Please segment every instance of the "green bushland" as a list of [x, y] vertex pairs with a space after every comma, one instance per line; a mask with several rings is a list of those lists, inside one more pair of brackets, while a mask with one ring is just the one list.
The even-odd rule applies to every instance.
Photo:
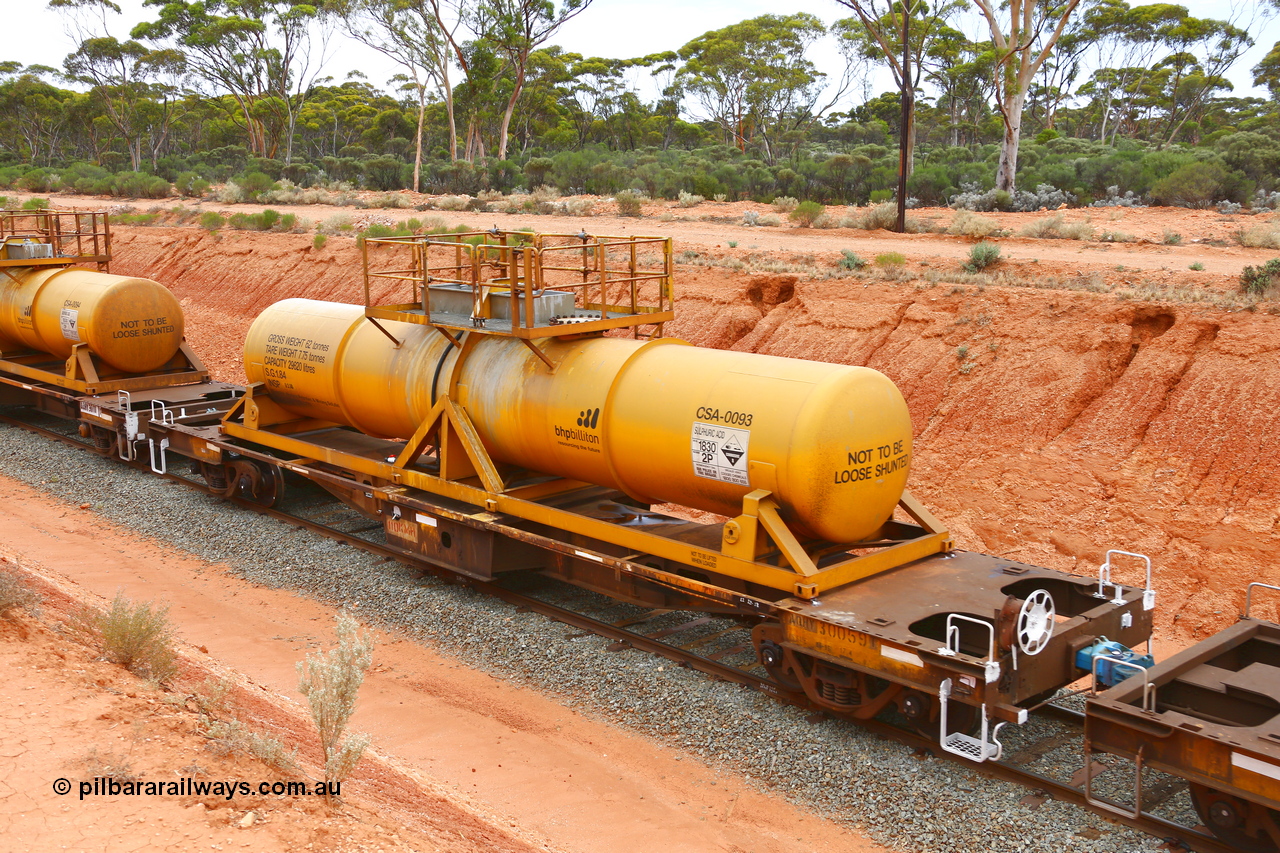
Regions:
[[[624, 151], [593, 143], [571, 150], [550, 151], [552, 141], [504, 161], [473, 163], [429, 155], [422, 164], [422, 192], [467, 198], [479, 208], [514, 192], [532, 193], [543, 185], [562, 195], [581, 193], [615, 197], [624, 215], [636, 215], [627, 194], [693, 205], [698, 197], [774, 203], [780, 213], [790, 214], [803, 202], [865, 206], [890, 201], [896, 181], [896, 146], [883, 122], [848, 123], [838, 131], [815, 127], [789, 157], [770, 164], [752, 151], [711, 142], [711, 132], [700, 128], [683, 147], [638, 146]], [[1115, 145], [1071, 137], [1024, 141], [1020, 151], [1017, 194], [992, 191], [999, 146], [994, 141], [956, 147], [921, 141], [908, 189], [914, 204], [967, 206], [975, 210], [1034, 210], [1069, 205], [1146, 203], [1198, 207], [1227, 202], [1249, 206], [1280, 189], [1280, 155], [1280, 141], [1255, 132], [1224, 133], [1197, 146], [1175, 145], [1161, 149], [1141, 141], [1120, 139]], [[345, 156], [313, 156], [290, 163], [254, 157], [234, 144], [199, 153], [166, 156], [136, 172], [73, 159], [36, 164], [16, 162], [0, 148], [0, 188], [43, 194], [58, 192], [129, 198], [202, 197], [215, 192], [222, 203], [328, 203], [407, 207], [409, 199], [394, 192], [411, 186], [411, 152], [377, 151], [364, 146], [347, 146]], [[363, 203], [352, 194], [361, 188], [388, 194]]]

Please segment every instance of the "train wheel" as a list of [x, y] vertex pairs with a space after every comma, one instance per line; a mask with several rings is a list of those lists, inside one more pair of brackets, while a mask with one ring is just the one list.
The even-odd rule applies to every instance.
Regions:
[[[935, 741], [941, 741], [940, 724], [941, 720], [937, 698], [916, 690], [909, 690], [904, 692], [898, 703], [898, 709], [913, 730], [920, 735]], [[981, 722], [980, 708], [960, 702], [950, 702], [948, 707], [947, 734], [958, 733], [972, 734]]]
[[765, 640], [759, 644], [757, 651], [758, 658], [765, 668], [769, 676], [778, 684], [780, 689], [789, 695], [799, 697], [804, 695], [805, 691], [788, 664], [785, 651], [780, 645], [771, 640]]
[[1273, 853], [1280, 850], [1280, 813], [1272, 809], [1193, 782], [1190, 786], [1191, 797], [1197, 813], [1206, 827], [1218, 838], [1246, 853]]
[[241, 459], [230, 464], [226, 497], [238, 497], [266, 507], [274, 506], [283, 494], [284, 485], [282, 473], [278, 467]]

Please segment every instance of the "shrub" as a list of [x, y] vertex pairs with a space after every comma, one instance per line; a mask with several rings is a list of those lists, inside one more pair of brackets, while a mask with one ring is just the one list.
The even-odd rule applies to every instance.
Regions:
[[979, 272], [999, 262], [1001, 251], [997, 244], [984, 241], [973, 246], [970, 251], [968, 260], [963, 267], [970, 272]]
[[24, 202], [21, 207], [22, 210], [42, 210], [49, 209], [50, 204], [49, 199], [33, 197]]
[[1261, 248], [1280, 249], [1280, 232], [1270, 225], [1266, 224], [1260, 224], [1239, 232], [1237, 240], [1244, 246], [1254, 248]]
[[61, 183], [58, 176], [42, 168], [34, 168], [23, 174], [16, 182], [18, 188], [29, 192], [44, 193], [52, 192], [58, 189]]
[[746, 227], [752, 227], [759, 224], [760, 214], [755, 211], [746, 211], [743, 215], [742, 225]]
[[556, 212], [566, 215], [577, 217], [593, 216], [595, 212], [595, 201], [591, 198], [572, 198], [563, 200], [556, 205]]
[[534, 189], [530, 195], [531, 200], [535, 203], [555, 201], [560, 198], [561, 194], [558, 189], [550, 185], [542, 184]]
[[875, 230], [879, 229], [888, 230], [896, 228], [897, 214], [896, 204], [889, 202], [883, 202], [868, 209], [862, 216], [857, 227], [867, 230]]
[[339, 213], [332, 216], [321, 222], [317, 227], [318, 232], [324, 234], [335, 234], [343, 232], [351, 232], [354, 228], [354, 223], [351, 215]]
[[115, 224], [130, 226], [149, 226], [154, 224], [158, 217], [158, 214], [152, 213], [143, 214], [125, 213], [117, 213], [112, 217]]
[[889, 252], [877, 255], [875, 262], [876, 266], [884, 268], [904, 265], [906, 261], [905, 257], [901, 253], [895, 252]]
[[781, 225], [782, 221], [780, 217], [770, 214], [766, 214], [758, 218], [757, 224], [764, 227], [772, 227]]
[[259, 171], [253, 171], [240, 177], [237, 183], [248, 199], [257, 199], [261, 194], [278, 189], [278, 185], [271, 177]]
[[39, 597], [28, 588], [17, 575], [7, 571], [0, 571], [0, 618], [11, 618], [14, 612], [20, 610], [30, 611], [39, 603]]
[[124, 172], [116, 175], [112, 182], [111, 194], [116, 197], [129, 198], [165, 198], [171, 195], [173, 187], [170, 183], [159, 177], [137, 172]]
[[713, 195], [713, 200], [718, 203], [723, 203], [727, 201], [728, 196], [724, 193], [717, 193]]
[[434, 200], [434, 206], [440, 210], [453, 211], [463, 211], [468, 210], [473, 200], [471, 196], [467, 195], [445, 195]]
[[347, 725], [354, 711], [357, 694], [372, 660], [372, 638], [360, 635], [356, 621], [343, 612], [338, 618], [336, 630], [338, 639], [336, 647], [327, 652], [316, 652], [297, 664], [300, 691], [307, 699], [313, 721], [316, 726], [325, 762], [326, 800], [356, 766], [369, 742], [367, 735], [355, 734], [348, 738], [344, 736]]
[[691, 193], [680, 191], [678, 195], [678, 205], [683, 208], [689, 208], [694, 207], [705, 201], [705, 197]]
[[397, 229], [392, 226], [377, 222], [370, 222], [361, 236], [377, 239], [398, 236]]
[[407, 209], [413, 206], [412, 201], [407, 197], [401, 193], [389, 192], [371, 199], [367, 202], [367, 206], [372, 208], [391, 209]]
[[1106, 187], [1107, 195], [1103, 198], [1093, 201], [1091, 207], [1121, 207], [1130, 208], [1143, 206], [1141, 197], [1135, 194], [1133, 190], [1128, 190], [1121, 196], [1118, 184]]
[[201, 214], [199, 223], [202, 228], [211, 232], [216, 231], [226, 224], [225, 218], [220, 214], [214, 211], [206, 211]]
[[105, 658], [136, 674], [160, 683], [170, 680], [178, 673], [177, 659], [173, 647], [172, 631], [168, 618], [168, 607], [158, 607], [151, 602], [132, 603], [120, 591], [113, 600], [109, 608], [90, 623], [101, 642]]
[[795, 210], [799, 204], [797, 198], [786, 196], [778, 196], [772, 202], [772, 207], [779, 213], [788, 214]]
[[641, 197], [636, 193], [630, 190], [625, 190], [616, 194], [615, 199], [619, 215], [631, 217], [637, 217], [641, 216], [642, 203]]
[[284, 232], [292, 231], [298, 224], [297, 216], [293, 214], [282, 215], [272, 209], [266, 209], [257, 214], [236, 213], [231, 216], [229, 223], [233, 229], [242, 230], [267, 231], [272, 230]]
[[1164, 245], [1179, 245], [1182, 240], [1182, 236], [1179, 232], [1175, 232], [1166, 228], [1163, 232], [1163, 236], [1162, 241]]
[[861, 269], [866, 266], [867, 261], [851, 250], [846, 249], [841, 250], [842, 256], [836, 263], [838, 268], [846, 270], [856, 270]]
[[1205, 268], [1203, 263], [1197, 261], [1189, 264], [1189, 269], [1195, 271], [1203, 271]]
[[327, 241], [326, 234], [318, 233], [314, 236], [313, 243], [313, 248], [317, 251], [323, 249]]
[[951, 204], [953, 208], [975, 211], [990, 211], [994, 210], [1027, 212], [1045, 209], [1053, 209], [1074, 203], [1075, 195], [1059, 189], [1049, 184], [1042, 183], [1037, 185], [1034, 191], [1018, 190], [1013, 193], [995, 189], [981, 191], [977, 183], [962, 183], [962, 191], [951, 199]]
[[1245, 266], [1240, 277], [1240, 288], [1242, 293], [1260, 297], [1275, 295], [1277, 288], [1280, 283], [1280, 258], [1273, 258], [1260, 267]]
[[948, 234], [971, 237], [988, 237], [999, 231], [999, 225], [995, 220], [980, 216], [966, 209], [962, 208], [957, 210], [947, 231]]
[[530, 185], [539, 185], [545, 183], [547, 176], [555, 169], [555, 163], [551, 158], [541, 157], [530, 158], [524, 168], [525, 174], [528, 176]]
[[826, 212], [823, 205], [814, 201], [806, 201], [798, 204], [789, 214], [789, 218], [801, 227], [811, 227]]
[[237, 230], [266, 230], [259, 227], [259, 215], [242, 213], [234, 213], [229, 218], [227, 223], [230, 228]]
[[221, 752], [232, 752], [252, 755], [268, 766], [282, 772], [289, 772], [297, 769], [297, 751], [288, 749], [276, 738], [253, 731], [237, 720], [222, 721], [209, 719], [205, 721], [204, 735], [221, 746]]
[[1036, 220], [1025, 225], [1018, 233], [1022, 236], [1045, 239], [1067, 239], [1084, 240], [1092, 236], [1093, 228], [1087, 221], [1069, 223], [1060, 211], [1042, 219]]
[[242, 203], [246, 197], [244, 190], [234, 181], [228, 180], [224, 185], [215, 190], [214, 195], [214, 200], [220, 203], [227, 204], [235, 204]]
[[1253, 191], [1252, 184], [1241, 173], [1232, 171], [1219, 162], [1210, 160], [1187, 163], [1154, 184], [1149, 192], [1154, 203], [1162, 205], [1202, 208], [1208, 207], [1221, 200], [1245, 202]]

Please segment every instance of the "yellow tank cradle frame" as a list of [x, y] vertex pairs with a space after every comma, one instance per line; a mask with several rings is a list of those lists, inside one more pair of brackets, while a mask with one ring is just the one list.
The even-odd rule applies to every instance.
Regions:
[[[580, 480], [552, 478], [529, 483], [525, 469], [503, 471], [487, 451], [467, 410], [465, 389], [457, 383], [468, 354], [484, 334], [518, 336], [554, 372], [556, 367], [532, 341], [538, 338], [572, 335], [595, 337], [607, 329], [653, 326], [653, 338], [673, 315], [670, 239], [649, 237], [598, 238], [585, 235], [534, 235], [521, 232], [478, 232], [441, 238], [366, 240], [365, 317], [435, 326], [459, 352], [432, 409], [407, 442], [385, 441], [386, 453], [352, 445], [342, 436], [357, 436], [341, 424], [290, 412], [270, 397], [267, 383], [251, 382], [244, 397], [222, 419], [226, 435], [281, 452], [295, 466], [325, 465], [368, 478], [374, 496], [413, 489], [476, 507], [480, 514], [503, 514], [612, 546], [632, 558], [648, 554], [700, 571], [807, 599], [953, 548], [951, 536], [942, 524], [906, 491], [895, 505], [911, 522], [890, 518], [876, 532], [856, 542], [831, 542], [799, 536], [780, 515], [774, 466], [750, 462], [752, 490], [743, 497], [740, 514], [721, 525], [719, 548], [708, 548], [706, 536], [699, 541], [633, 528], [556, 507], [572, 494], [599, 487]], [[430, 308], [430, 286], [441, 283], [470, 287], [474, 310], [492, 293], [524, 301], [525, 309], [510, 328], [472, 322], [476, 317], [441, 316]], [[553, 275], [577, 277], [580, 299], [602, 316], [581, 324], [534, 324], [531, 295], [548, 288]], [[416, 303], [377, 306], [370, 283], [380, 278], [412, 281]], [[409, 265], [374, 268], [369, 265], [369, 246], [396, 247], [411, 254]], [[643, 250], [661, 252], [660, 264], [645, 266]], [[656, 303], [644, 304], [641, 297], [646, 282], [657, 294]], [[571, 249], [582, 265], [555, 265]], [[612, 252], [626, 262], [613, 267], [603, 259]], [[599, 288], [599, 302], [589, 301], [588, 289]], [[430, 450], [434, 465], [418, 464]], [[599, 561], [599, 557], [580, 550], [581, 558]], [[381, 331], [395, 343], [393, 332], [379, 325]]]
[[[106, 212], [39, 210], [0, 210], [0, 275], [0, 287], [23, 285], [23, 276], [51, 268], [95, 267], [98, 273], [109, 273], [111, 257], [111, 235]], [[172, 358], [157, 369], [138, 374], [124, 373], [104, 363], [83, 343], [75, 343], [64, 363], [47, 353], [31, 349], [0, 352], [0, 370], [35, 382], [48, 384], [83, 394], [99, 394], [160, 388], [205, 381], [209, 375], [204, 365], [184, 340]]]

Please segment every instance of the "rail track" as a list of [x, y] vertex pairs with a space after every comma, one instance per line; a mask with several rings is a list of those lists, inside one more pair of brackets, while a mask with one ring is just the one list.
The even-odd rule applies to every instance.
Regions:
[[[788, 692], [767, 676], [756, 660], [748, 626], [735, 618], [672, 610], [647, 610], [559, 582], [527, 576], [513, 581], [484, 583], [411, 558], [386, 544], [382, 527], [315, 487], [270, 508], [238, 497], [229, 501], [391, 561], [395, 561], [468, 586], [502, 600], [519, 609], [537, 613], [576, 629], [566, 640], [592, 634], [612, 640], [609, 651], [636, 650], [660, 656], [723, 681], [744, 685], [786, 703], [813, 710], [803, 696]], [[1135, 816], [1132, 805], [1112, 799], [1103, 807], [1086, 800], [1085, 785], [1087, 773], [1099, 800], [1098, 788], [1114, 791], [1123, 786], [1106, 778], [1130, 772], [1126, 762], [1111, 756], [1092, 759], [1087, 770], [1083, 765], [1083, 714], [1054, 700], [1033, 711], [1030, 723], [1005, 735], [1005, 755], [999, 760], [974, 764], [939, 750], [935, 739], [887, 719], [858, 720], [859, 726], [924, 753], [960, 764], [985, 775], [1028, 788], [1027, 803], [1052, 799], [1072, 803], [1127, 826], [1165, 840], [1170, 848], [1220, 853], [1237, 850], [1198, 828], [1178, 822], [1175, 816], [1195, 813], [1183, 802], [1188, 784], [1175, 777], [1153, 774], [1143, 781], [1143, 811]], [[49, 416], [49, 422], [64, 429], [0, 414], [0, 422], [97, 454], [93, 443], [66, 429], [69, 423]], [[208, 494], [214, 494], [203, 481], [170, 472], [156, 475]], [[1073, 766], [1069, 757], [1074, 749], [1077, 769], [1066, 779], [1042, 765], [1051, 764]], [[818, 710], [810, 718], [813, 723], [833, 714]]]

